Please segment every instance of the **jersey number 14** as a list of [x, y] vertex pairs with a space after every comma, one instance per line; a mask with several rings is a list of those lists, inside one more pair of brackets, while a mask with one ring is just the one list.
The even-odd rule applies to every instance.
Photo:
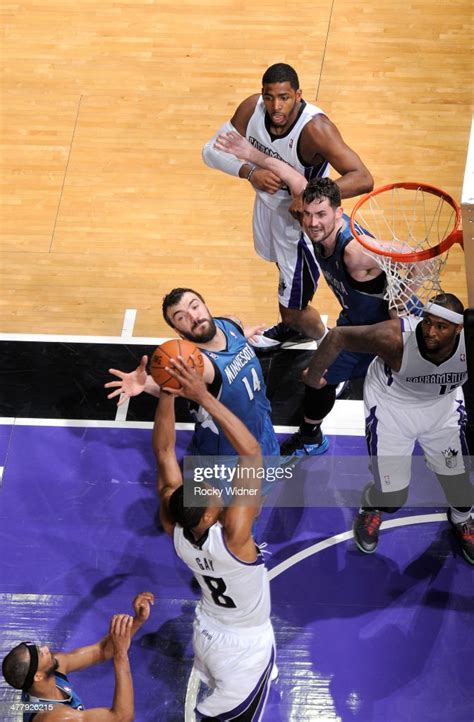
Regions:
[[261, 382], [255, 369], [253, 367], [249, 376], [245, 376], [241, 379], [245, 387], [248, 394], [250, 400], [253, 400], [256, 392], [260, 391], [261, 387]]

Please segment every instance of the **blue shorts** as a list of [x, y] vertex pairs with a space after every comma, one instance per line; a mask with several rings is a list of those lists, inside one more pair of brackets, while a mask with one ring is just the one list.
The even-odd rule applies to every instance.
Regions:
[[328, 384], [335, 385], [353, 378], [358, 378], [365, 377], [368, 368], [375, 356], [371, 354], [363, 353], [358, 353], [343, 351], [329, 368], [324, 377]]

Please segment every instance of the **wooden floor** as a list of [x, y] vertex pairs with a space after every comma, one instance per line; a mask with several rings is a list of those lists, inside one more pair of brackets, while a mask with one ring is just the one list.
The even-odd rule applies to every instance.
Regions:
[[[160, 335], [166, 330], [161, 317], [161, 296], [174, 285], [191, 285], [204, 294], [214, 314], [231, 312], [250, 322], [277, 320], [276, 268], [256, 257], [251, 240], [252, 190], [247, 182], [208, 169], [201, 160], [201, 147], [243, 98], [260, 89], [262, 72], [273, 62], [286, 61], [297, 68], [306, 100], [318, 103], [338, 126], [347, 142], [360, 154], [373, 173], [376, 185], [397, 180], [417, 180], [439, 185], [460, 199], [471, 114], [471, 42], [472, 6], [470, 0], [417, 0], [400, 4], [389, 0], [318, 0], [291, 5], [279, 1], [183, 0], [179, 4], [148, 0], [29, 0], [3, 3], [2, 235], [1, 332], [120, 334], [125, 308], [138, 309], [134, 335]], [[457, 250], [449, 259], [444, 285], [467, 301], [463, 253]], [[314, 302], [333, 321], [338, 309], [326, 288], [320, 288]]]

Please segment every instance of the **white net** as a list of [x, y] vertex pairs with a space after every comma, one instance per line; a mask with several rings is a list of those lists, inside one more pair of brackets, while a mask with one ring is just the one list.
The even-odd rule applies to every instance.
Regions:
[[[396, 187], [371, 197], [358, 209], [355, 221], [355, 226], [359, 236], [373, 247], [381, 250], [384, 254], [393, 252], [406, 255], [436, 247], [449, 235], [456, 225], [456, 214], [452, 205], [444, 199], [422, 188], [408, 189]], [[437, 255], [424, 261], [405, 261], [365, 250], [386, 273], [387, 283], [385, 298], [389, 301], [389, 307], [396, 310], [401, 316], [419, 312], [430, 298], [441, 291], [440, 276], [448, 254]]]

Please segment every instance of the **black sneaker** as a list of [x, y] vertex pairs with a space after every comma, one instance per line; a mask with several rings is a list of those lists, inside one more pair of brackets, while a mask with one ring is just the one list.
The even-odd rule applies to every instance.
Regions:
[[305, 456], [313, 456], [323, 454], [329, 448], [329, 441], [324, 435], [320, 428], [315, 435], [304, 435], [300, 429], [280, 445], [280, 453], [283, 457], [294, 456], [302, 457]]
[[312, 340], [305, 335], [295, 330], [282, 322], [281, 322], [265, 330], [262, 335], [268, 344], [272, 346], [278, 346], [284, 343], [290, 342], [291, 343], [298, 343]]
[[377, 509], [363, 509], [356, 516], [353, 526], [354, 539], [358, 548], [365, 553], [373, 553], [376, 549], [378, 542], [379, 530], [382, 519], [382, 512]]
[[449, 522], [451, 523], [454, 533], [457, 538], [464, 556], [470, 564], [474, 564], [474, 521], [471, 516], [467, 521], [459, 523], [454, 523], [451, 518], [451, 509], [449, 509], [447, 514]]

